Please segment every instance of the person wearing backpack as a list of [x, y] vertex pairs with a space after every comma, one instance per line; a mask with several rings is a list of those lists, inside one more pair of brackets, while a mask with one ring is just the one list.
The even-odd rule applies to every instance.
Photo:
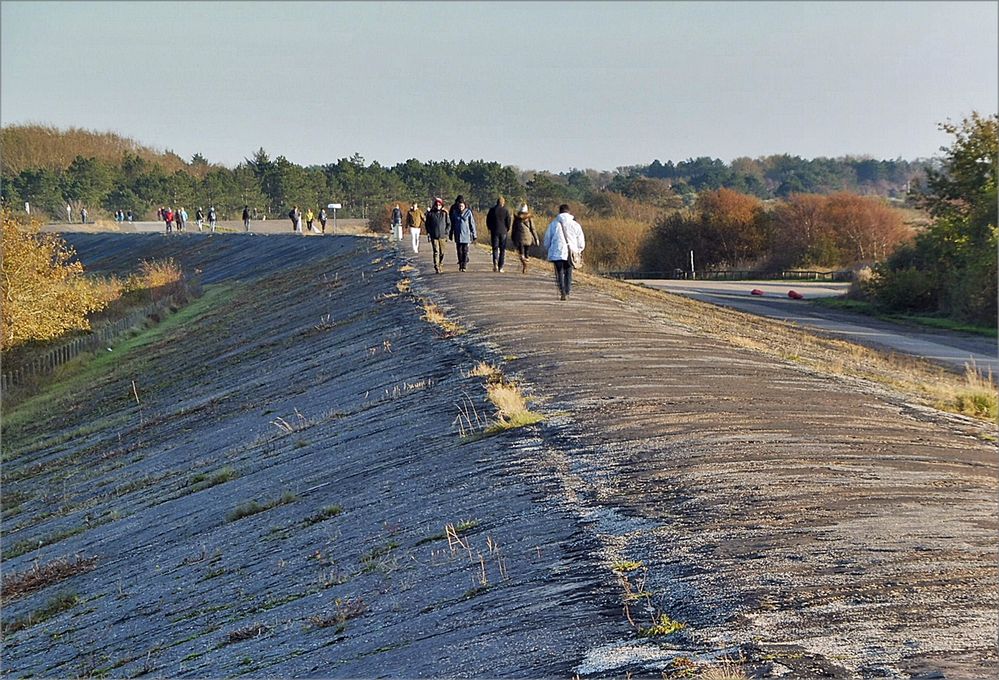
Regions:
[[196, 222], [199, 232], [203, 232], [203, 228], [204, 220], [205, 216], [202, 208], [198, 207], [196, 210]]
[[561, 300], [567, 300], [571, 290], [573, 264], [569, 261], [578, 253], [582, 253], [585, 247], [585, 240], [582, 228], [569, 211], [568, 205], [564, 204], [559, 207], [559, 214], [548, 226], [544, 239], [544, 245], [547, 251], [548, 260], [554, 264], [556, 280]]
[[321, 233], [325, 235], [325, 231], [328, 218], [325, 208], [321, 208], [319, 215], [319, 219], [321, 226]]
[[214, 206], [211, 206], [209, 210], [208, 217], [211, 231], [213, 234], [216, 230], [217, 220], [217, 214]]
[[516, 249], [519, 255], [522, 266], [522, 273], [526, 273], [529, 259], [529, 251], [531, 247], [538, 244], [538, 239], [533, 226], [533, 222], [526, 202], [520, 208], [513, 222], [511, 236]]

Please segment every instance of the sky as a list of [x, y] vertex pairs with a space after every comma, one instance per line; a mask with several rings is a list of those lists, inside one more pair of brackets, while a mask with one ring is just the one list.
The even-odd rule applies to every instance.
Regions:
[[233, 167], [260, 149], [302, 165], [330, 163], [355, 154], [388, 166], [408, 160], [487, 160], [531, 170], [613, 169], [618, 167], [708, 156], [725, 160], [785, 153], [805, 158], [855, 156], [912, 160], [936, 155], [953, 140], [937, 124], [999, 110], [999, 2], [52, 2], [0, 1], [0, 123], [33, 123], [116, 132], [148, 146]]

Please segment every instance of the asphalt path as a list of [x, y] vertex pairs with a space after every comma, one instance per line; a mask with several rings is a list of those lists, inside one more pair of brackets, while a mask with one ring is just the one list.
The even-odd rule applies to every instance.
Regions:
[[[44, 226], [43, 231], [54, 232], [83, 232], [88, 233], [99, 232], [122, 233], [165, 233], [165, 223], [158, 221], [142, 221], [119, 223], [109, 220], [101, 220], [95, 223], [51, 223]], [[357, 234], [367, 232], [368, 219], [337, 219], [335, 225], [332, 219], [328, 219], [325, 234], [319, 231], [321, 227], [318, 217], [314, 222], [315, 232], [309, 233], [303, 216], [302, 227], [305, 236]], [[251, 220], [249, 232], [255, 234], [285, 234], [292, 233], [291, 222], [286, 218], [268, 220]], [[218, 233], [243, 233], [247, 232], [241, 220], [218, 220], [217, 225]], [[212, 233], [206, 221], [201, 231], [199, 232], [192, 213], [184, 233]]]
[[[962, 371], [971, 363], [983, 372], [999, 373], [996, 339], [893, 322], [841, 311], [822, 308], [807, 302], [816, 298], [837, 296], [845, 293], [850, 284], [825, 282], [752, 281], [703, 281], [640, 279], [629, 282], [754, 314], [778, 319], [860, 344], [919, 357]], [[787, 293], [792, 290], [804, 295], [802, 300], [791, 299]], [[752, 295], [754, 289], [762, 291], [764, 295]]]

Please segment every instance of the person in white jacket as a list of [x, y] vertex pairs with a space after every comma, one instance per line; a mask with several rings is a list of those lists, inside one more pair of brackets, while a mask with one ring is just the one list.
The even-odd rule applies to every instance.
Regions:
[[569, 212], [569, 206], [564, 204], [559, 207], [559, 214], [549, 225], [544, 237], [544, 245], [547, 251], [548, 260], [552, 262], [554, 266], [556, 280], [561, 300], [566, 300], [570, 294], [572, 278], [572, 266], [569, 260], [569, 253], [570, 249], [581, 252], [585, 249], [585, 240], [582, 227]]

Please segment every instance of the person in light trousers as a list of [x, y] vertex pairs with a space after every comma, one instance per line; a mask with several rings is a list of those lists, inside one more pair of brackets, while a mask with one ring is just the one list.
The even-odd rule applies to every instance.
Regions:
[[411, 246], [414, 253], [418, 253], [420, 234], [425, 222], [424, 213], [420, 210], [417, 202], [413, 202], [411, 207], [406, 216], [406, 224], [409, 230], [411, 237]]
[[572, 266], [569, 260], [569, 249], [581, 252], [585, 249], [585, 240], [582, 227], [569, 212], [569, 206], [564, 204], [559, 207], [559, 214], [549, 225], [544, 237], [544, 245], [547, 251], [548, 260], [553, 262], [556, 280], [561, 300], [567, 300], [571, 292], [572, 276]]

